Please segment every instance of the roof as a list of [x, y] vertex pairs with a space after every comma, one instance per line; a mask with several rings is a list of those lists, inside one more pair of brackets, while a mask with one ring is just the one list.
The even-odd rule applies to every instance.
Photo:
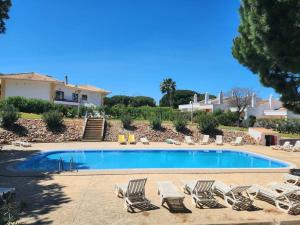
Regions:
[[266, 134], [277, 134], [279, 133], [271, 129], [268, 129], [260, 127], [252, 127], [250, 128], [249, 129], [249, 130], [253, 130]]
[[38, 74], [39, 73], [29, 72], [31, 73], [26, 73], [10, 74], [6, 74], [0, 75], [0, 79], [10, 79], [27, 80], [41, 81], [50, 82], [57, 82], [59, 81], [50, 76], [46, 75]]
[[96, 86], [86, 85], [79, 85], [78, 88], [89, 91], [99, 92], [109, 94], [112, 92], [99, 88], [95, 87]]

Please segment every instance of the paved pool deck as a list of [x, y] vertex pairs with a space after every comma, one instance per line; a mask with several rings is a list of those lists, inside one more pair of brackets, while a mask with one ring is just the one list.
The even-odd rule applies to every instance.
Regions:
[[[90, 171], [70, 172], [58, 174], [46, 174], [42, 176], [22, 176], [7, 171], [7, 165], [24, 158], [33, 153], [46, 150], [79, 149], [120, 149], [169, 148], [176, 149], [180, 148], [201, 149], [233, 149], [257, 153], [288, 162], [300, 168], [300, 152], [294, 153], [277, 150], [272, 150], [268, 147], [258, 146], [233, 146], [229, 145], [217, 146], [213, 144], [202, 146], [198, 145], [190, 146], [183, 144], [179, 146], [170, 145], [163, 143], [152, 143], [147, 146], [141, 144], [120, 146], [119, 143], [71, 142], [69, 143], [45, 143], [35, 144], [25, 150], [11, 151], [12, 146], [5, 146], [6, 151], [0, 152], [0, 171], [2, 175], [0, 181], [0, 186], [16, 186], [18, 200], [26, 203], [27, 206], [21, 221], [25, 224], [83, 225], [90, 224], [138, 224], [213, 224], [273, 224], [300, 225], [300, 216], [288, 215], [278, 210], [272, 205], [256, 199], [254, 203], [257, 208], [251, 211], [236, 211], [228, 208], [222, 199], [217, 197], [217, 201], [226, 208], [207, 208], [203, 209], [195, 208], [191, 202], [191, 197], [186, 195], [184, 202], [187, 211], [179, 213], [172, 213], [160, 204], [160, 199], [157, 193], [157, 181], [171, 180], [176, 186], [181, 187], [180, 180], [201, 179], [213, 179], [222, 181], [227, 184], [259, 184], [264, 186], [276, 182], [283, 182], [283, 175], [288, 169], [272, 170], [236, 170], [232, 171], [224, 170], [195, 170], [185, 174], [180, 170], [173, 171], [172, 173], [162, 170], [158, 173], [143, 171], [131, 174], [126, 172], [118, 174]], [[118, 183], [125, 183], [130, 179], [147, 177], [146, 194], [153, 204], [153, 210], [133, 213], [128, 213], [123, 207], [123, 200], [115, 196], [114, 185]]]

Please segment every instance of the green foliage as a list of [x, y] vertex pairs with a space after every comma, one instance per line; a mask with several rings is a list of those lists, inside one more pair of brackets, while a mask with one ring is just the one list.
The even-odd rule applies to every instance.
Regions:
[[60, 112], [56, 110], [51, 110], [53, 111], [45, 112], [42, 117], [42, 118], [45, 123], [46, 123], [47, 127], [51, 130], [59, 130], [63, 125], [63, 114]]
[[106, 114], [112, 117], [113, 118], [118, 119], [124, 114], [129, 114], [131, 115], [133, 119], [137, 119], [148, 120], [154, 115], [152, 114], [159, 114], [162, 120], [167, 120], [169, 121], [173, 119], [175, 114], [179, 111], [168, 107], [150, 107], [146, 106], [138, 107], [133, 107], [129, 106], [127, 107], [123, 105], [119, 104], [116, 105], [115, 105], [111, 108], [106, 108]]
[[182, 113], [178, 113], [175, 117], [173, 121], [173, 124], [176, 130], [176, 131], [181, 132], [179, 131], [184, 131], [184, 130], [186, 127], [188, 121], [187, 116], [186, 114]]
[[[173, 108], [178, 108], [179, 105], [185, 104], [189, 104], [191, 100], [192, 102], [195, 94], [197, 94], [198, 98], [198, 102], [199, 101], [205, 100], [204, 99], [205, 94], [198, 93], [194, 91], [190, 90], [175, 90], [173, 94]], [[168, 96], [166, 93], [161, 99], [159, 105], [163, 107], [168, 107], [169, 105], [169, 101]], [[213, 99], [217, 97], [213, 95], [210, 95], [210, 99]]]
[[112, 107], [116, 105], [132, 106], [135, 107], [148, 106], [155, 107], [156, 105], [155, 101], [153, 98], [145, 96], [136, 96], [134, 97], [122, 95], [115, 95], [117, 96], [107, 97], [105, 98], [104, 103], [106, 106], [111, 107]]
[[255, 125], [255, 126], [260, 127], [264, 127], [269, 129], [273, 129], [281, 133], [300, 134], [300, 120], [298, 119], [286, 119], [288, 120], [280, 119], [257, 119]]
[[25, 205], [25, 203], [23, 202], [18, 205], [15, 200], [15, 195], [11, 193], [7, 193], [3, 195], [4, 202], [3, 200], [3, 203], [1, 198], [0, 209], [0, 225], [10, 225], [17, 224], [16, 221], [20, 218], [20, 214], [23, 209]]
[[174, 81], [170, 78], [167, 78], [163, 80], [163, 81], [160, 85], [160, 87], [161, 93], [165, 94], [165, 92], [167, 97], [166, 97], [168, 101], [168, 105], [166, 106], [173, 107], [174, 101], [174, 93], [176, 89], [176, 82]]
[[4, 21], [8, 19], [9, 19], [9, 17], [8, 13], [11, 6], [11, 0], [1, 0], [0, 3], [0, 34], [3, 33], [5, 33], [6, 27], [5, 28], [5, 23]]
[[20, 115], [18, 111], [14, 106], [10, 105], [3, 105], [0, 110], [0, 114], [1, 126], [6, 127], [10, 127], [12, 125], [19, 119]]
[[261, 83], [265, 86], [274, 88], [280, 95], [285, 107], [296, 112], [300, 113], [300, 69], [299, 65], [300, 57], [300, 40], [299, 36], [300, 32], [300, 18], [299, 14], [300, 10], [300, 1], [296, 0], [273, 0], [269, 1], [253, 0], [242, 0], [240, 11], [241, 22], [238, 30], [240, 35], [234, 39], [233, 43], [232, 54], [240, 63], [248, 68], [254, 73], [259, 75]]
[[151, 128], [155, 130], [160, 130], [162, 127], [162, 119], [160, 114], [156, 113], [154, 113], [149, 120]]
[[229, 111], [225, 112], [224, 112], [220, 114], [215, 115], [216, 119], [218, 120], [219, 124], [226, 126], [236, 126], [238, 124], [239, 116], [237, 113]]
[[205, 115], [200, 115], [198, 118], [198, 128], [200, 131], [201, 132], [205, 134], [211, 134], [215, 132], [219, 124], [218, 123], [217, 119], [211, 114], [207, 114]]
[[244, 127], [248, 127], [246, 128], [250, 127], [253, 127], [256, 121], [256, 117], [252, 115], [251, 115], [245, 120], [243, 120], [242, 125]]
[[121, 116], [121, 121], [123, 125], [124, 128], [126, 129], [130, 128], [133, 121], [133, 120], [130, 114], [125, 114]]

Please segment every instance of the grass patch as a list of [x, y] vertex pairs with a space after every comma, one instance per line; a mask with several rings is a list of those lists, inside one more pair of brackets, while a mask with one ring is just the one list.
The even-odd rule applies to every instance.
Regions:
[[21, 113], [21, 118], [26, 119], [41, 119], [42, 117], [43, 116], [39, 114], [27, 113], [21, 112], [20, 115]]
[[300, 134], [295, 134], [283, 133], [279, 133], [281, 137], [288, 138], [300, 138]]
[[248, 131], [248, 128], [241, 127], [229, 126], [225, 126], [221, 125], [220, 124], [219, 129], [223, 129], [237, 131]]

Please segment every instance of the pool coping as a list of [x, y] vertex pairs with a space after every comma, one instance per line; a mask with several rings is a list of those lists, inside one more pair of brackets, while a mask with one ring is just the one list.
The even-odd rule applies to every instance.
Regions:
[[[287, 165], [287, 167], [271, 168], [139, 168], [117, 169], [94, 169], [66, 170], [60, 172], [61, 173], [74, 175], [74, 170], [78, 173], [87, 174], [91, 173], [94, 174], [160, 174], [175, 174], [210, 173], [233, 173], [242, 172], [246, 173], [273, 172], [280, 172], [284, 173], [290, 171], [290, 169], [296, 168], [296, 165], [292, 163], [260, 153], [253, 152], [248, 150], [238, 149], [229, 149], [225, 148], [219, 149], [209, 148], [196, 148], [178, 147], [174, 148], [166, 149], [166, 147], [142, 148], [138, 149], [134, 147], [134, 148], [120, 148], [113, 148], [85, 149], [81, 148], [65, 149], [59, 149], [43, 150], [38, 153], [33, 154], [30, 158], [38, 157], [36, 156], [40, 155], [55, 152], [64, 151], [62, 152], [75, 151], [139, 151], [227, 151], [240, 152], [268, 160], [270, 160]], [[16, 168], [17, 164], [29, 159], [28, 158], [21, 161], [12, 164], [6, 167], [10, 171], [20, 173], [48, 174], [53, 174], [58, 173], [58, 171], [47, 171], [25, 170], [19, 170]]]

